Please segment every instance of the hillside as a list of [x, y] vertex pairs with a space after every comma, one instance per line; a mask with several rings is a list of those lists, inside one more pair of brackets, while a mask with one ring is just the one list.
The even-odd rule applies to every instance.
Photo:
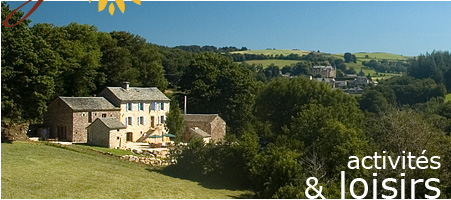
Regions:
[[278, 49], [269, 49], [267, 50], [255, 50], [239, 51], [231, 52], [231, 54], [235, 53], [246, 54], [254, 54], [273, 55], [281, 55], [281, 54], [285, 56], [292, 54], [297, 54], [301, 56], [310, 53], [310, 51], [296, 50]]
[[[365, 67], [362, 63], [363, 61], [378, 60], [386, 60], [393, 61], [402, 60], [406, 60], [411, 57], [394, 54], [381, 52], [360, 52], [356, 53], [351, 53], [357, 57], [357, 63], [346, 63], [347, 67], [349, 68], [353, 67], [358, 73], [361, 69], [365, 74], [369, 74], [376, 80], [380, 80], [390, 78], [394, 76], [402, 76], [402, 74], [386, 73], [380, 73], [376, 74], [376, 70]], [[253, 54], [276, 55], [281, 54], [285, 56], [292, 54], [297, 54], [301, 56], [310, 53], [310, 51], [298, 50], [285, 50], [270, 49], [266, 50], [256, 50], [240, 51], [232, 52], [230, 53]], [[281, 68], [287, 65], [295, 64], [299, 61], [295, 60], [286, 60], [270, 59], [268, 60], [249, 60], [244, 62], [251, 64], [260, 64], [266, 67], [273, 64]], [[327, 56], [331, 56], [337, 59], [344, 59], [343, 57], [344, 53], [340, 54], [321, 53], [322, 55]]]
[[75, 198], [88, 199], [92, 198], [97, 199], [115, 199], [186, 198], [236, 198], [245, 193], [245, 191], [228, 189], [215, 185], [196, 182], [169, 176], [150, 169], [145, 165], [123, 161], [111, 156], [86, 152], [86, 148], [72, 147], [68, 149], [45, 145], [41, 143], [23, 143], [14, 142], [13, 144], [1, 143], [1, 168], [1, 198], [55, 198], [62, 199]]

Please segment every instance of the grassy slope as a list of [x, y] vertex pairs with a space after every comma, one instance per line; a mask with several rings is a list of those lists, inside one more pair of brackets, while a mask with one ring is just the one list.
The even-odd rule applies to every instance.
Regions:
[[231, 198], [239, 196], [246, 192], [240, 190], [212, 189], [217, 187], [202, 186], [197, 182], [175, 178], [150, 170], [147, 166], [120, 160], [116, 157], [76, 152], [65, 149], [40, 144], [28, 143], [15, 143], [11, 144], [1, 143], [1, 150], [1, 187], [1, 198], [56, 198], [60, 199], [75, 198], [109, 198], [120, 199], [131, 198], [136, 199], [145, 198]]

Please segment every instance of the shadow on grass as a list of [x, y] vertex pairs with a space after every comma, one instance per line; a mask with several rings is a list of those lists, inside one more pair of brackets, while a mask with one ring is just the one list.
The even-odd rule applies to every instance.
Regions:
[[210, 189], [215, 189], [238, 190], [249, 190], [249, 192], [236, 196], [230, 196], [231, 198], [246, 199], [252, 198], [254, 197], [252, 193], [249, 189], [249, 184], [242, 182], [235, 181], [231, 179], [226, 179], [222, 177], [207, 176], [203, 175], [191, 174], [183, 172], [185, 170], [179, 170], [177, 166], [168, 166], [168, 167], [156, 169], [148, 168], [146, 169], [147, 171], [156, 172], [170, 177], [188, 180], [196, 182], [203, 187]]

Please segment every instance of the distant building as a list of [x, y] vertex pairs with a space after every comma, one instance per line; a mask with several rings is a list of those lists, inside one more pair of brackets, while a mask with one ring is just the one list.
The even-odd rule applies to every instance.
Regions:
[[87, 143], [91, 145], [101, 146], [110, 148], [114, 149], [119, 148], [125, 148], [126, 140], [126, 135], [125, 130], [126, 126], [120, 122], [118, 118], [112, 117], [107, 118], [98, 118], [92, 123], [87, 127], [87, 132], [88, 138]]
[[[186, 114], [184, 115], [186, 130], [184, 134], [184, 139], [187, 140], [194, 134], [200, 135], [204, 138], [210, 136], [212, 141], [219, 142], [224, 139], [226, 132], [226, 122], [217, 114]], [[201, 130], [207, 134], [206, 135], [197, 130]]]
[[344, 80], [340, 80], [342, 81], [335, 81], [335, 87], [338, 88], [343, 88], [347, 86], [348, 84], [348, 82]]
[[314, 77], [319, 75], [324, 78], [336, 78], [336, 69], [334, 67], [330, 66], [313, 66], [311, 69], [311, 73]]
[[329, 84], [332, 88], [335, 88], [335, 79], [333, 78], [315, 78], [313, 79], [321, 83], [325, 83]]
[[367, 85], [371, 82], [370, 81], [366, 76], [358, 76], [353, 80], [351, 81], [351, 85], [358, 86], [362, 86]]

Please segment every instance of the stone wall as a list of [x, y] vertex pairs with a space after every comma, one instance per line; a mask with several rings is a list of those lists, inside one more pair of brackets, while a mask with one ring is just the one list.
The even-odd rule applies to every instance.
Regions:
[[21, 123], [19, 124], [2, 121], [1, 126], [1, 138], [2, 142], [7, 142], [21, 140], [28, 140], [28, 138], [27, 133], [29, 128], [29, 124], [27, 123]]
[[103, 116], [108, 117], [115, 117], [119, 119], [120, 117], [120, 111], [118, 110], [114, 110], [112, 111], [99, 111], [85, 112], [87, 111], [81, 112], [74, 112], [73, 115], [73, 135], [70, 141], [77, 143], [87, 143], [87, 130], [86, 128], [96, 119]]
[[108, 147], [113, 149], [117, 148], [124, 149], [126, 146], [126, 138], [125, 129], [115, 129], [109, 131], [109, 145]]
[[224, 139], [226, 132], [226, 125], [225, 121], [220, 118], [221, 117], [216, 117], [211, 123], [211, 130], [212, 128], [210, 135], [211, 133], [211, 139], [214, 141], [218, 142], [224, 140]]
[[87, 143], [91, 145], [106, 147], [109, 147], [109, 131], [110, 131], [102, 122], [98, 121], [97, 121], [93, 123], [87, 128]]
[[[57, 138], [61, 140], [70, 141], [71, 141], [72, 137], [73, 123], [72, 109], [66, 105], [66, 103], [61, 100], [59, 98], [49, 104], [47, 112], [44, 115], [44, 127], [48, 127], [50, 132], [49, 137], [52, 138]], [[64, 127], [66, 129], [66, 133], [65, 138], [61, 138], [58, 134], [58, 128]]]

